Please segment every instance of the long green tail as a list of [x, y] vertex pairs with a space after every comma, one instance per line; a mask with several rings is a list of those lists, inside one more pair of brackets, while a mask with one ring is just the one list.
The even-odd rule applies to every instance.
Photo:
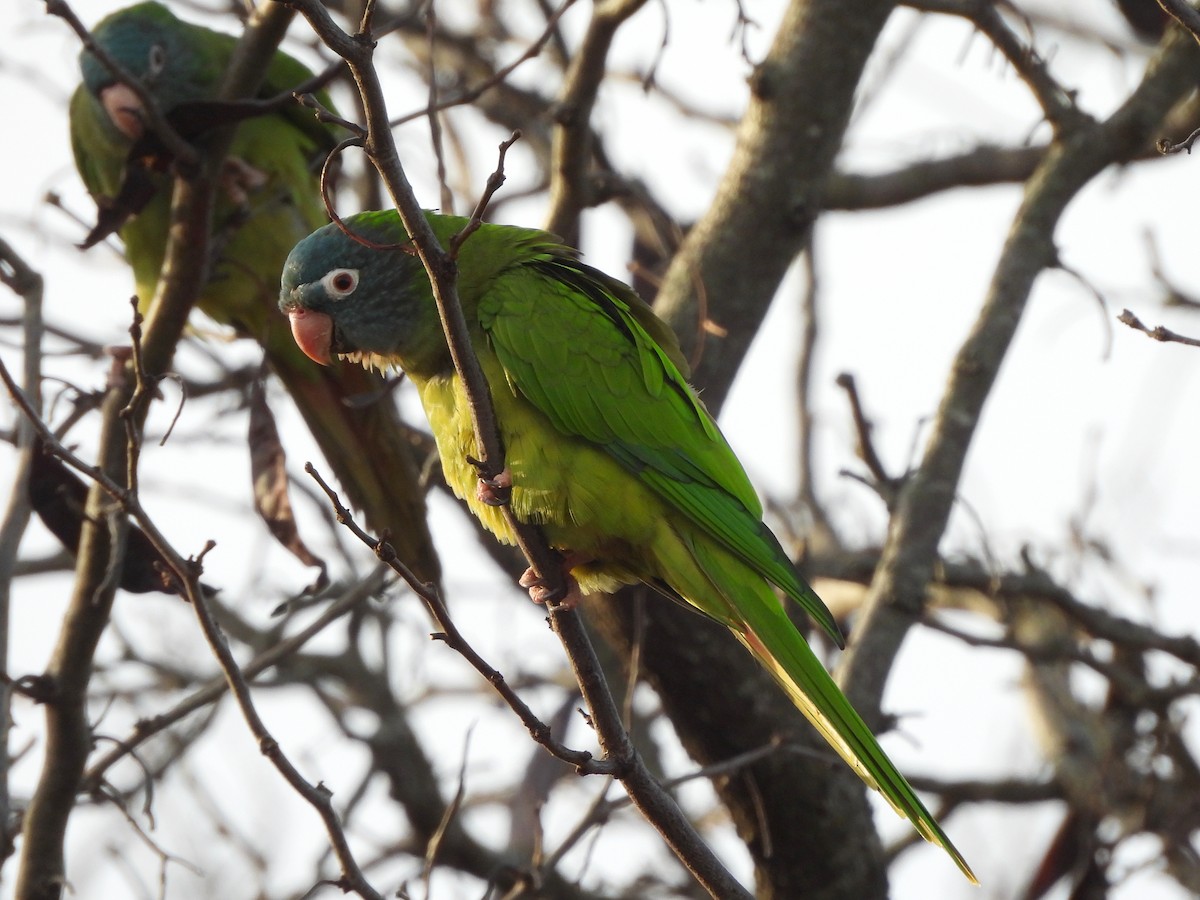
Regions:
[[887, 756], [870, 730], [789, 620], [772, 594], [770, 603], [751, 602], [741, 604], [748, 628], [744, 633], [732, 627], [733, 632], [785, 690], [798, 708], [865, 783], [880, 792], [900, 815], [905, 816], [925, 839], [943, 848], [972, 883], [978, 884], [978, 880], [964, 858], [941, 828], [908, 782]]
[[660, 544], [673, 577], [672, 586], [692, 604], [727, 626], [783, 688], [796, 706], [867, 785], [880, 792], [900, 815], [905, 816], [925, 839], [943, 848], [972, 883], [979, 883], [968, 864], [888, 757], [868, 727], [785, 614], [783, 606], [763, 576], [705, 536], [683, 534], [678, 544]]

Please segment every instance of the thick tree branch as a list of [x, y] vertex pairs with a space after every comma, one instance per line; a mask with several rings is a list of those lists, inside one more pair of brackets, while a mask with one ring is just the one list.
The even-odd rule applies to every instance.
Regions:
[[555, 125], [551, 151], [550, 176], [550, 206], [545, 225], [546, 230], [560, 236], [568, 245], [579, 246], [579, 218], [582, 211], [593, 203], [590, 174], [593, 161], [591, 114], [600, 86], [606, 75], [607, 58], [613, 39], [621, 25], [644, 5], [645, 0], [604, 0], [595, 4], [583, 41], [568, 70], [562, 92], [554, 108]]
[[[125, 515], [98, 482], [89, 493], [77, 560], [75, 590], [44, 678], [52, 697], [46, 706], [47, 733], [44, 768], [25, 817], [17, 895], [24, 900], [57, 900], [66, 876], [63, 841], [92, 742], [86, 699], [95, 648], [107, 624], [116, 585], [110, 574], [121, 566], [125, 528]], [[172, 201], [170, 233], [162, 277], [148, 313], [140, 349], [141, 368], [153, 378], [167, 371], [189, 314], [207, 278], [212, 211], [218, 173], [233, 132], [226, 131], [211, 138], [188, 177], [176, 179]], [[139, 437], [147, 410], [146, 404], [127, 412], [135, 388], [133, 375], [123, 367], [117, 368], [102, 405], [102, 428], [97, 468], [121, 489], [127, 487], [127, 433]], [[234, 52], [242, 83], [225, 83], [226, 96], [250, 92], [264, 74], [271, 54], [266, 52], [254, 62], [240, 55], [246, 51]]]
[[734, 156], [708, 212], [689, 232], [664, 279], [655, 309], [674, 327], [692, 358], [699, 358], [694, 381], [703, 388], [708, 407], [718, 410], [783, 276], [808, 239], [812, 223], [824, 203], [825, 187], [844, 134], [862, 71], [894, 3], [882, 0], [856, 4], [852, 15], [838, 0], [794, 1], [789, 6], [770, 51], [751, 78], [752, 97], [738, 133]]
[[932, 578], [939, 543], [950, 514], [966, 455], [984, 406], [1014, 336], [1037, 275], [1057, 262], [1053, 238], [1061, 214], [1082, 188], [1109, 165], [1124, 158], [1147, 141], [1169, 111], [1194, 85], [1194, 73], [1200, 54], [1191, 40], [1179, 34], [1165, 43], [1137, 90], [1106, 122], [1063, 133], [1030, 180], [976, 325], [958, 353], [921, 465], [903, 487], [863, 619], [845, 659], [844, 681], [849, 695], [869, 722], [879, 722], [879, 702], [889, 669], [908, 628], [922, 615], [926, 586]]

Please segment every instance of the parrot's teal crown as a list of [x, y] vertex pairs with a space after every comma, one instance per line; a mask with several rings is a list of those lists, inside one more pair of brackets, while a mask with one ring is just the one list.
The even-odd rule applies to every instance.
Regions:
[[[314, 357], [333, 354], [347, 355], [363, 361], [403, 353], [412, 332], [411, 317], [420, 314], [420, 308], [434, 303], [427, 279], [415, 278], [423, 267], [412, 251], [398, 214], [394, 210], [362, 213], [321, 228], [296, 245], [285, 264], [281, 280], [280, 310], [297, 322], [297, 311], [331, 317], [332, 324], [325, 338], [329, 342]], [[331, 275], [339, 271], [354, 279], [354, 288], [343, 296], [332, 293]], [[348, 237], [343, 228], [374, 245], [370, 246]], [[381, 368], [386, 364], [381, 359], [376, 361]]]
[[[178, 19], [168, 8], [151, 0], [113, 13], [101, 21], [93, 30], [93, 39], [135, 76], [150, 82], [165, 68], [168, 60], [178, 58], [187, 51], [175, 37]], [[83, 79], [89, 90], [96, 93], [115, 81], [114, 74], [86, 47], [80, 54], [80, 66]]]
[[342, 225], [331, 223], [315, 231], [296, 245], [289, 255], [282, 273], [280, 307], [285, 313], [289, 306], [289, 294], [294, 287], [318, 280], [332, 265], [361, 267], [384, 251], [347, 238], [342, 226], [354, 234], [381, 247], [394, 247], [398, 242], [396, 234], [405, 235], [397, 213], [390, 210], [361, 213], [344, 219]]

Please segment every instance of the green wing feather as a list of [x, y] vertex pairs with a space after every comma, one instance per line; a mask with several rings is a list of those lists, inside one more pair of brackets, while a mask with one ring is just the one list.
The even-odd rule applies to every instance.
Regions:
[[[684, 378], [685, 366], [672, 333], [630, 289], [579, 262], [575, 254], [543, 232], [485, 224], [459, 248], [458, 292], [479, 362], [488, 379], [513, 490], [509, 510], [516, 519], [541, 525], [550, 544], [566, 553], [565, 562], [582, 589], [594, 590], [639, 580], [661, 585], [730, 629], [781, 685], [799, 709], [868, 785], [877, 789], [930, 840], [942, 846], [973, 881], [969, 868], [792, 624], [771, 585], [782, 588], [835, 636], [833, 617], [796, 573], [776, 540], [761, 522], [761, 508], [747, 477], [716, 425]], [[447, 482], [485, 525], [503, 541], [515, 541], [507, 518], [478, 495], [478, 474], [467, 458], [476, 451], [468, 398], [449, 357], [427, 278], [410, 253], [371, 250], [329, 225], [294, 249], [283, 278], [284, 308], [326, 316], [342, 351], [403, 368], [416, 385], [438, 445]], [[344, 223], [355, 233], [379, 243], [406, 239], [395, 212], [355, 215]], [[353, 298], [330, 293], [326, 276], [346, 266], [360, 274]], [[426, 214], [443, 245], [466, 220]]]
[[631, 290], [582, 264], [543, 233], [509, 230], [519, 262], [495, 276], [479, 295], [477, 319], [513, 390], [540, 411], [558, 431], [598, 445], [625, 470], [683, 516], [654, 549], [662, 579], [694, 606], [726, 625], [777, 680], [805, 716], [866, 783], [876, 789], [930, 841], [944, 848], [972, 882], [975, 875], [784, 613], [767, 582], [777, 585], [840, 642], [840, 632], [824, 604], [797, 576], [777, 540], [761, 521], [761, 508], [742, 467], [681, 372], [676, 341]]
[[[798, 577], [776, 538], [761, 521], [762, 510], [749, 478], [674, 360], [679, 351], [672, 335], [667, 345], [652, 338], [643, 323], [648, 317], [666, 329], [630, 289], [575, 260], [564, 248], [545, 243], [525, 249], [525, 264], [498, 277], [481, 297], [478, 318], [514, 388], [544, 413], [559, 430], [602, 446], [627, 470], [800, 605], [841, 646], [842, 640], [837, 624], [819, 597]], [[547, 235], [529, 232], [546, 242]]]

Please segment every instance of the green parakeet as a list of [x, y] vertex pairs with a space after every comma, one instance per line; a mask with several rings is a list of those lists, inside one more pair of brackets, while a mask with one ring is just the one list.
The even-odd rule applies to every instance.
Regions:
[[[542, 231], [485, 224], [459, 249], [458, 290], [475, 351], [490, 385], [511, 484], [511, 511], [518, 520], [539, 524], [584, 593], [645, 581], [725, 625], [774, 677], [819, 732], [868, 785], [880, 791], [929, 840], [943, 847], [971, 880], [971, 870], [786, 616], [773, 588], [783, 590], [841, 645], [838, 627], [822, 602], [797, 574], [776, 538], [761, 521], [762, 507], [741, 465], [686, 379], [687, 367], [673, 333], [630, 288], [581, 263], [576, 253]], [[340, 356], [373, 368], [401, 368], [416, 385], [438, 445], [447, 482], [502, 542], [514, 539], [500, 510], [490, 504], [467, 457], [477, 452], [463, 387], [453, 367], [426, 273], [410, 248], [374, 249], [351, 239], [334, 223], [298, 243], [284, 267], [280, 302], [299, 346], [319, 364]], [[346, 219], [349, 230], [377, 245], [403, 245], [408, 236], [395, 212], [370, 212]], [[465, 219], [431, 214], [427, 217], [443, 245], [467, 223]]]
[[[102, 19], [92, 32], [96, 43], [143, 83], [168, 121], [187, 139], [202, 137], [212, 126], [240, 122], [222, 170], [215, 213], [211, 275], [197, 304], [206, 315], [261, 343], [270, 367], [287, 389], [344, 488], [375, 528], [391, 528], [396, 541], [411, 548], [422, 577], [437, 578], [437, 566], [430, 550], [422, 497], [412, 488], [416, 479], [398, 474], [415, 467], [406, 459], [405, 438], [391, 401], [360, 402], [382, 390], [383, 380], [355, 366], [318, 371], [298, 351], [276, 309], [277, 286], [284, 261], [293, 244], [326, 221], [317, 173], [337, 137], [312, 114], [293, 102], [267, 115], [249, 115], [232, 105], [212, 102], [236, 45], [235, 37], [180, 20], [162, 4], [145, 1]], [[79, 57], [83, 80], [70, 101], [70, 128], [77, 168], [101, 213], [85, 247], [119, 229], [143, 308], [153, 298], [167, 246], [171, 193], [169, 156], [145, 125], [138, 94], [121, 82], [86, 48]], [[310, 80], [313, 73], [286, 53], [276, 52], [257, 97], [273, 98]]]

